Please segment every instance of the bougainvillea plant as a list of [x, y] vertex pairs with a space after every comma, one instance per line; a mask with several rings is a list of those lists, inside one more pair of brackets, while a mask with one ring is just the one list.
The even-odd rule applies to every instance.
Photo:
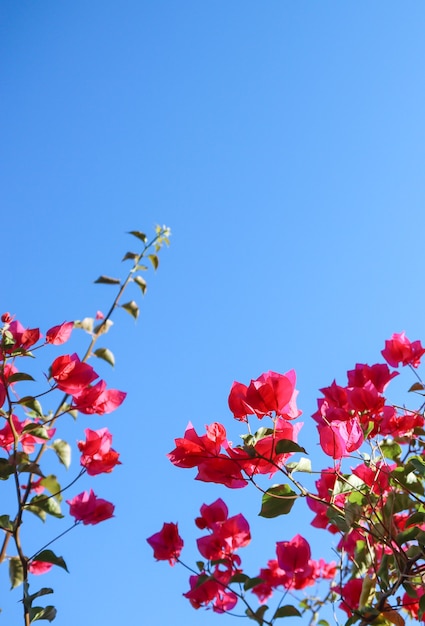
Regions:
[[[218, 483], [230, 489], [243, 488], [250, 484], [263, 492], [259, 516], [270, 518], [290, 514], [296, 500], [304, 499], [312, 514], [311, 526], [331, 534], [337, 559], [331, 562], [313, 559], [308, 541], [299, 534], [289, 538], [277, 538], [275, 554], [252, 576], [244, 571], [239, 553], [251, 540], [249, 523], [242, 514], [229, 516], [228, 507], [221, 498], [210, 504], [203, 504], [195, 525], [206, 533], [196, 541], [202, 559], [192, 568], [182, 561], [183, 540], [175, 523], [166, 523], [161, 530], [147, 539], [157, 560], [166, 560], [172, 565], [180, 563], [190, 570], [189, 589], [184, 595], [195, 609], [206, 607], [218, 613], [236, 612], [241, 606], [246, 616], [261, 625], [271, 626], [280, 618], [304, 616], [310, 625], [328, 626], [322, 610], [328, 605], [345, 617], [346, 626], [371, 624], [404, 626], [406, 620], [425, 621], [425, 452], [424, 405], [425, 386], [417, 371], [425, 351], [420, 341], [410, 341], [402, 331], [388, 339], [382, 352], [383, 361], [372, 365], [358, 364], [348, 372], [345, 387], [335, 383], [322, 389], [317, 411], [313, 415], [321, 448], [329, 458], [328, 466], [318, 470], [314, 489], [306, 487], [301, 479], [304, 473], [312, 473], [311, 463], [299, 442], [301, 426], [296, 400], [295, 371], [281, 374], [269, 371], [246, 384], [234, 381], [228, 399], [230, 411], [247, 428], [240, 445], [234, 446], [228, 441], [225, 428], [220, 422], [207, 425], [204, 434], [198, 434], [191, 423], [167, 457], [176, 467], [197, 469], [196, 480]], [[407, 367], [416, 379], [407, 391], [421, 398], [414, 409], [389, 403], [385, 394], [399, 367]], [[319, 580], [322, 596], [308, 592]], [[275, 481], [272, 486], [262, 487], [267, 476]]]
[[[52, 327], [43, 336], [38, 328], [27, 328], [10, 313], [1, 314], [0, 343], [0, 479], [10, 485], [14, 503], [12, 512], [0, 514], [0, 527], [3, 537], [0, 552], [0, 562], [8, 562], [12, 589], [22, 584], [23, 624], [27, 626], [37, 620], [53, 620], [57, 614], [54, 605], [38, 606], [41, 597], [53, 593], [50, 587], [43, 587], [34, 591], [31, 576], [43, 574], [56, 565], [67, 570], [66, 561], [49, 547], [58, 538], [78, 525], [95, 525], [114, 516], [114, 505], [91, 489], [78, 493], [76, 482], [85, 474], [94, 478], [99, 474], [112, 472], [120, 463], [119, 454], [112, 446], [112, 436], [107, 427], [96, 430], [86, 428], [77, 444], [80, 466], [77, 476], [61, 486], [55, 474], [46, 471], [45, 467], [51, 467], [52, 456], [66, 468], [70, 467], [72, 446], [60, 436], [64, 418], [70, 414], [76, 419], [80, 415], [106, 415], [118, 408], [125, 399], [126, 393], [108, 387], [88, 361], [98, 358], [114, 365], [114, 355], [107, 347], [97, 347], [98, 340], [103, 337], [112, 324], [111, 318], [118, 307], [122, 308], [136, 319], [140, 309], [134, 300], [123, 302], [123, 294], [132, 282], [145, 293], [146, 281], [143, 276], [148, 267], [144, 263], [149, 262], [156, 270], [158, 266], [158, 252], [164, 244], [168, 245], [170, 233], [169, 228], [157, 226], [152, 241], [141, 231], [130, 231], [137, 240], [140, 252], [127, 252], [122, 260], [131, 262], [132, 266], [124, 280], [101, 275], [95, 283], [117, 286], [117, 293], [107, 313], [98, 312], [95, 317], [76, 322], [68, 321]], [[32, 554], [27, 552], [24, 522], [29, 515], [34, 515], [44, 521], [50, 516], [64, 520], [69, 525], [66, 529]], [[81, 328], [89, 334], [88, 346], [81, 358], [69, 349], [64, 352], [64, 345], [70, 340], [74, 328]], [[48, 372], [37, 381], [27, 371], [30, 357], [39, 359], [52, 351], [56, 351], [52, 362], [50, 355]], [[67, 489], [70, 496], [63, 511], [63, 494]], [[53, 404], [47, 411], [46, 406], [49, 401]], [[34, 532], [30, 540], [34, 543]]]

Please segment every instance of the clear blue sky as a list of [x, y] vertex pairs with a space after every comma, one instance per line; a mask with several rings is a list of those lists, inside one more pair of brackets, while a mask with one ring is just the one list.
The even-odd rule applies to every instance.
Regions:
[[[0, 177], [2, 277], [1, 309], [14, 313], [25, 325], [47, 327], [107, 309], [113, 290], [91, 283], [101, 273], [120, 275], [122, 254], [135, 246], [125, 231], [152, 229], [155, 223], [167, 224], [173, 231], [171, 248], [162, 254], [159, 273], [150, 277], [138, 324], [121, 311], [107, 342], [118, 358], [115, 369], [99, 368], [111, 386], [128, 391], [127, 403], [109, 418], [87, 417], [68, 427], [74, 442], [86, 427], [110, 426], [123, 463], [110, 477], [98, 477], [92, 483], [96, 493], [116, 503], [116, 518], [94, 528], [78, 528], [54, 548], [67, 559], [71, 575], [58, 571], [34, 582], [56, 588], [57, 625], [92, 624], [235, 624], [234, 619], [193, 610], [180, 594], [188, 589], [187, 572], [154, 561], [144, 538], [159, 530], [164, 521], [178, 521], [187, 546], [187, 561], [195, 560], [193, 519], [202, 504], [223, 496], [233, 515], [241, 511], [252, 521], [253, 543], [241, 556], [253, 574], [273, 556], [275, 540], [290, 539], [302, 526], [318, 559], [327, 534], [309, 529], [310, 513], [300, 504], [295, 515], [272, 522], [257, 518], [260, 497], [248, 489], [235, 492], [193, 481], [194, 472], [173, 468], [165, 456], [190, 419], [199, 430], [214, 420], [225, 422], [235, 442], [239, 431], [227, 410], [227, 394], [234, 379], [246, 382], [265, 371], [296, 369], [305, 426], [304, 444], [318, 460], [315, 428], [310, 424], [319, 388], [343, 378], [356, 362], [375, 362], [390, 333], [405, 330], [411, 339], [424, 338], [423, 268], [425, 127], [424, 112], [425, 5], [421, 2], [352, 2], [212, 1], [76, 0], [72, 2], [5, 0], [0, 4]], [[16, 624], [21, 611], [17, 594], [2, 594], [0, 622]], [[33, 541], [52, 532], [35, 521]]]

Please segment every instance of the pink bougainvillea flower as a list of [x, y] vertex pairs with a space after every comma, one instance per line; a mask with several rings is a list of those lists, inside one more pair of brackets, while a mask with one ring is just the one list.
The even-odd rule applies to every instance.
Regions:
[[360, 598], [363, 584], [363, 579], [359, 578], [352, 578], [342, 586], [340, 585], [333, 587], [333, 591], [341, 595], [341, 601], [339, 607], [347, 613], [348, 617], [352, 616], [354, 611], [359, 607]]
[[168, 560], [171, 566], [175, 564], [180, 554], [184, 544], [183, 540], [178, 533], [178, 525], [174, 523], [164, 523], [162, 529], [157, 533], [148, 538], [147, 541], [154, 551], [154, 557], [158, 560]]
[[39, 575], [43, 574], [47, 572], [53, 567], [52, 563], [41, 561], [33, 560], [29, 562], [28, 566], [28, 570], [31, 574], [35, 575]]
[[[13, 422], [14, 429], [18, 436], [19, 442], [22, 446], [23, 451], [28, 454], [31, 454], [34, 450], [37, 443], [44, 444], [46, 440], [31, 434], [30, 432], [23, 432], [26, 425], [36, 423], [30, 420], [20, 421], [16, 415], [12, 415], [11, 418]], [[8, 420], [4, 426], [0, 431], [0, 447], [4, 448], [5, 450], [10, 451], [14, 444], [14, 433]], [[48, 429], [47, 432], [49, 438], [53, 437], [56, 429]]]
[[349, 456], [350, 453], [360, 448], [364, 440], [364, 435], [357, 417], [346, 421], [333, 421], [328, 424], [324, 423], [318, 425], [320, 444], [325, 453], [335, 459], [340, 459], [345, 456]]
[[6, 351], [9, 353], [18, 350], [18, 349], [27, 350], [35, 344], [39, 340], [41, 335], [39, 329], [25, 329], [22, 325], [18, 320], [15, 320], [10, 322], [8, 330], [12, 335], [15, 342], [12, 346], [8, 347]]
[[106, 381], [102, 380], [92, 386], [87, 387], [81, 391], [73, 394], [73, 401], [72, 408], [84, 414], [94, 414], [101, 415], [113, 412], [120, 406], [126, 397], [127, 393], [113, 389], [106, 389]]
[[84, 492], [76, 496], [72, 499], [66, 501], [70, 508], [70, 514], [74, 517], [77, 522], [81, 521], [84, 525], [91, 524], [93, 525], [113, 517], [114, 505], [106, 500], [98, 498], [91, 489], [90, 492]]
[[221, 613], [232, 610], [237, 603], [238, 598], [234, 593], [226, 588], [229, 583], [231, 578], [236, 572], [231, 569], [221, 570], [218, 566], [214, 569], [212, 577], [202, 573], [198, 575], [191, 576], [189, 580], [190, 585], [190, 589], [187, 593], [183, 594], [190, 602], [195, 609], [199, 609], [202, 606], [206, 606], [211, 603], [214, 612]]
[[183, 438], [175, 439], [176, 448], [167, 455], [171, 462], [178, 467], [189, 468], [198, 466], [198, 473], [195, 479], [206, 482], [215, 482], [231, 488], [239, 488], [247, 486], [247, 481], [243, 478], [239, 464], [227, 455], [221, 452], [223, 446], [227, 448], [229, 444], [226, 439], [226, 431], [223, 425], [214, 423], [206, 427], [206, 434], [201, 436], [197, 434], [191, 423], [189, 423]]
[[[43, 480], [43, 476], [38, 479], [39, 480], [33, 481], [31, 483], [30, 491], [34, 491], [36, 494], [40, 494], [44, 492], [44, 488], [45, 489], [43, 485], [41, 485], [41, 481]], [[21, 489], [23, 490], [27, 489], [27, 485], [25, 484], [21, 484]]]
[[53, 327], [48, 330], [46, 334], [46, 343], [49, 343], [53, 345], [60, 345], [68, 341], [74, 326], [74, 322], [65, 322], [61, 324]]
[[203, 504], [200, 510], [201, 516], [195, 519], [195, 523], [198, 528], [202, 529], [206, 528], [213, 529], [216, 523], [225, 521], [228, 517], [228, 507], [220, 497], [214, 502], [210, 505]]
[[[402, 605], [404, 610], [408, 613], [410, 617], [419, 622], [419, 602], [425, 593], [425, 586], [415, 587], [414, 590], [417, 594], [415, 599], [411, 597], [405, 592], [402, 599]], [[422, 615], [421, 623], [425, 621], [425, 617]]]
[[398, 367], [400, 363], [404, 366], [407, 365], [411, 365], [416, 368], [419, 366], [421, 358], [425, 352], [419, 340], [412, 342], [405, 336], [404, 330], [402, 333], [394, 333], [390, 340], [385, 341], [385, 347], [381, 353], [389, 365], [393, 367]]
[[230, 392], [228, 401], [229, 407], [236, 419], [246, 421], [246, 415], [254, 414], [260, 419], [266, 415], [270, 415], [273, 413], [286, 419], [294, 419], [302, 413], [297, 410], [296, 403], [297, 392], [295, 388], [296, 375], [294, 369], [283, 375], [270, 371], [263, 374], [255, 380], [251, 380], [250, 385], [246, 386], [238, 382], [234, 382]]
[[102, 473], [110, 473], [117, 464], [120, 464], [119, 455], [116, 451], [111, 448], [112, 439], [112, 435], [107, 428], [96, 430], [85, 429], [86, 441], [78, 441], [78, 448], [82, 453], [80, 461], [82, 466], [86, 468], [89, 475], [96, 475]]
[[92, 382], [99, 376], [90, 365], [80, 361], [79, 356], [75, 354], [61, 356], [54, 360], [51, 366], [51, 374], [56, 383], [58, 388], [66, 393], [73, 395], [80, 393]]
[[226, 447], [227, 452], [231, 458], [235, 460], [240, 468], [244, 471], [247, 476], [251, 477], [257, 474], [268, 474], [271, 476], [277, 472], [292, 455], [291, 453], [276, 453], [276, 446], [279, 441], [286, 440], [297, 442], [298, 434], [304, 424], [300, 422], [293, 424], [282, 418], [275, 419], [275, 425], [273, 433], [261, 438], [255, 443], [254, 448], [256, 455], [248, 453], [243, 447], [231, 447], [229, 443]]
[[307, 568], [311, 557], [311, 551], [308, 541], [298, 534], [294, 538], [289, 541], [276, 542], [276, 548], [277, 560], [280, 568], [284, 570], [289, 575], [299, 570], [303, 570]]
[[368, 382], [372, 383], [379, 393], [383, 393], [388, 384], [394, 377], [398, 376], [398, 372], [391, 372], [386, 364], [375, 364], [371, 366], [364, 364], [356, 364], [355, 369], [347, 372], [348, 382], [348, 387], [363, 387]]

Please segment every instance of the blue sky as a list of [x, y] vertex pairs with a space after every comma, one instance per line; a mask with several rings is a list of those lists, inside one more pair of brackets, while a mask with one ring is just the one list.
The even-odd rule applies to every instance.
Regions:
[[[310, 514], [301, 504], [294, 515], [272, 521], [258, 519], [259, 497], [248, 489], [235, 492], [193, 481], [193, 472], [174, 469], [165, 456], [190, 419], [200, 432], [206, 423], [223, 420], [235, 442], [239, 431], [226, 406], [232, 380], [247, 382], [267, 370], [297, 370], [305, 433], [302, 442], [320, 464], [316, 435], [310, 419], [320, 388], [344, 377], [356, 362], [377, 362], [386, 337], [405, 329], [410, 339], [424, 338], [422, 283], [424, 218], [425, 94], [423, 77], [425, 6], [419, 2], [267, 2], [104, 0], [64, 2], [3, 1], [0, 6], [1, 99], [0, 188], [3, 263], [1, 309], [15, 313], [25, 326], [47, 328], [65, 320], [79, 319], [107, 308], [114, 290], [91, 283], [100, 273], [122, 276], [125, 268], [120, 259], [135, 243], [125, 232], [135, 229], [151, 231], [157, 222], [173, 229], [171, 247], [161, 253], [159, 272], [148, 276], [148, 289], [137, 323], [120, 310], [106, 344], [116, 353], [116, 369], [98, 366], [110, 385], [129, 392], [125, 405], [107, 419], [123, 463], [111, 476], [96, 478], [95, 493], [116, 502], [116, 518], [94, 528], [77, 528], [54, 548], [67, 559], [71, 575], [60, 571], [34, 582], [54, 586], [59, 625], [92, 623], [203, 624], [235, 623], [231, 618], [193, 610], [180, 594], [188, 589], [187, 572], [154, 562], [145, 538], [160, 529], [164, 521], [178, 521], [186, 542], [188, 561], [195, 560], [193, 520], [202, 504], [223, 496], [233, 514], [243, 512], [252, 523], [253, 543], [241, 556], [254, 575], [274, 553], [274, 541], [291, 538], [302, 527], [318, 559], [328, 536], [309, 528]], [[0, 621], [18, 623], [18, 594], [2, 595]], [[65, 426], [74, 442], [85, 428], [106, 426], [104, 418], [88, 417]], [[56, 524], [35, 524], [28, 542], [47, 537]], [[84, 344], [76, 335], [73, 348]]]

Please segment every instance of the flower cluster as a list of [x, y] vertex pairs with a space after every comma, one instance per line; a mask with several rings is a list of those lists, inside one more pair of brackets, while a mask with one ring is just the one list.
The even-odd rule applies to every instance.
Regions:
[[[227, 506], [221, 499], [203, 507], [195, 525], [210, 532], [196, 541], [204, 561], [198, 563], [199, 573], [190, 577], [190, 590], [184, 594], [194, 608], [206, 607], [220, 613], [231, 611], [240, 599], [247, 608], [246, 613], [260, 624], [272, 624], [276, 618], [302, 614], [294, 606], [282, 606], [282, 598], [324, 580], [333, 581], [324, 600], [307, 596], [299, 605], [303, 613], [312, 611], [314, 624], [323, 603], [337, 600], [341, 610], [347, 614], [350, 626], [356, 622], [404, 626], [403, 611], [416, 620], [425, 622], [425, 595], [423, 590], [425, 531], [425, 433], [424, 404], [416, 411], [392, 405], [386, 397], [387, 387], [398, 374], [389, 367], [409, 366], [416, 370], [425, 351], [419, 341], [410, 342], [404, 333], [395, 333], [381, 351], [386, 363], [358, 364], [347, 373], [347, 385], [341, 386], [334, 382], [323, 390], [314, 416], [322, 450], [334, 460], [333, 466], [322, 469], [312, 492], [304, 487], [294, 473], [311, 471], [311, 463], [305, 457], [293, 462], [292, 454], [307, 452], [297, 443], [302, 423], [295, 421], [301, 414], [296, 405], [295, 373], [266, 372], [248, 384], [233, 382], [228, 400], [230, 410], [236, 420], [247, 424], [249, 433], [242, 435], [243, 445], [233, 446], [227, 439], [225, 427], [217, 422], [207, 426], [205, 434], [199, 435], [190, 423], [183, 437], [175, 440], [175, 448], [167, 456], [176, 467], [197, 468], [196, 479], [238, 489], [252, 483], [263, 491], [260, 516], [268, 518], [289, 514], [296, 498], [304, 498], [314, 515], [311, 525], [335, 535], [340, 563], [312, 559], [310, 545], [299, 533], [292, 540], [276, 542], [276, 557], [268, 561], [256, 577], [246, 576], [236, 550], [250, 543], [249, 522], [240, 514], [229, 518]], [[149, 539], [157, 559], [179, 561], [183, 542], [174, 528], [174, 536], [167, 544], [163, 530]], [[264, 490], [257, 481], [258, 474], [282, 475], [289, 484], [278, 484]], [[266, 603], [277, 592], [283, 593], [273, 617], [265, 619]], [[409, 390], [425, 397], [425, 385], [415, 371], [418, 380]], [[269, 423], [254, 432], [249, 422], [250, 416]], [[255, 611], [249, 603], [249, 590], [263, 606]]]

